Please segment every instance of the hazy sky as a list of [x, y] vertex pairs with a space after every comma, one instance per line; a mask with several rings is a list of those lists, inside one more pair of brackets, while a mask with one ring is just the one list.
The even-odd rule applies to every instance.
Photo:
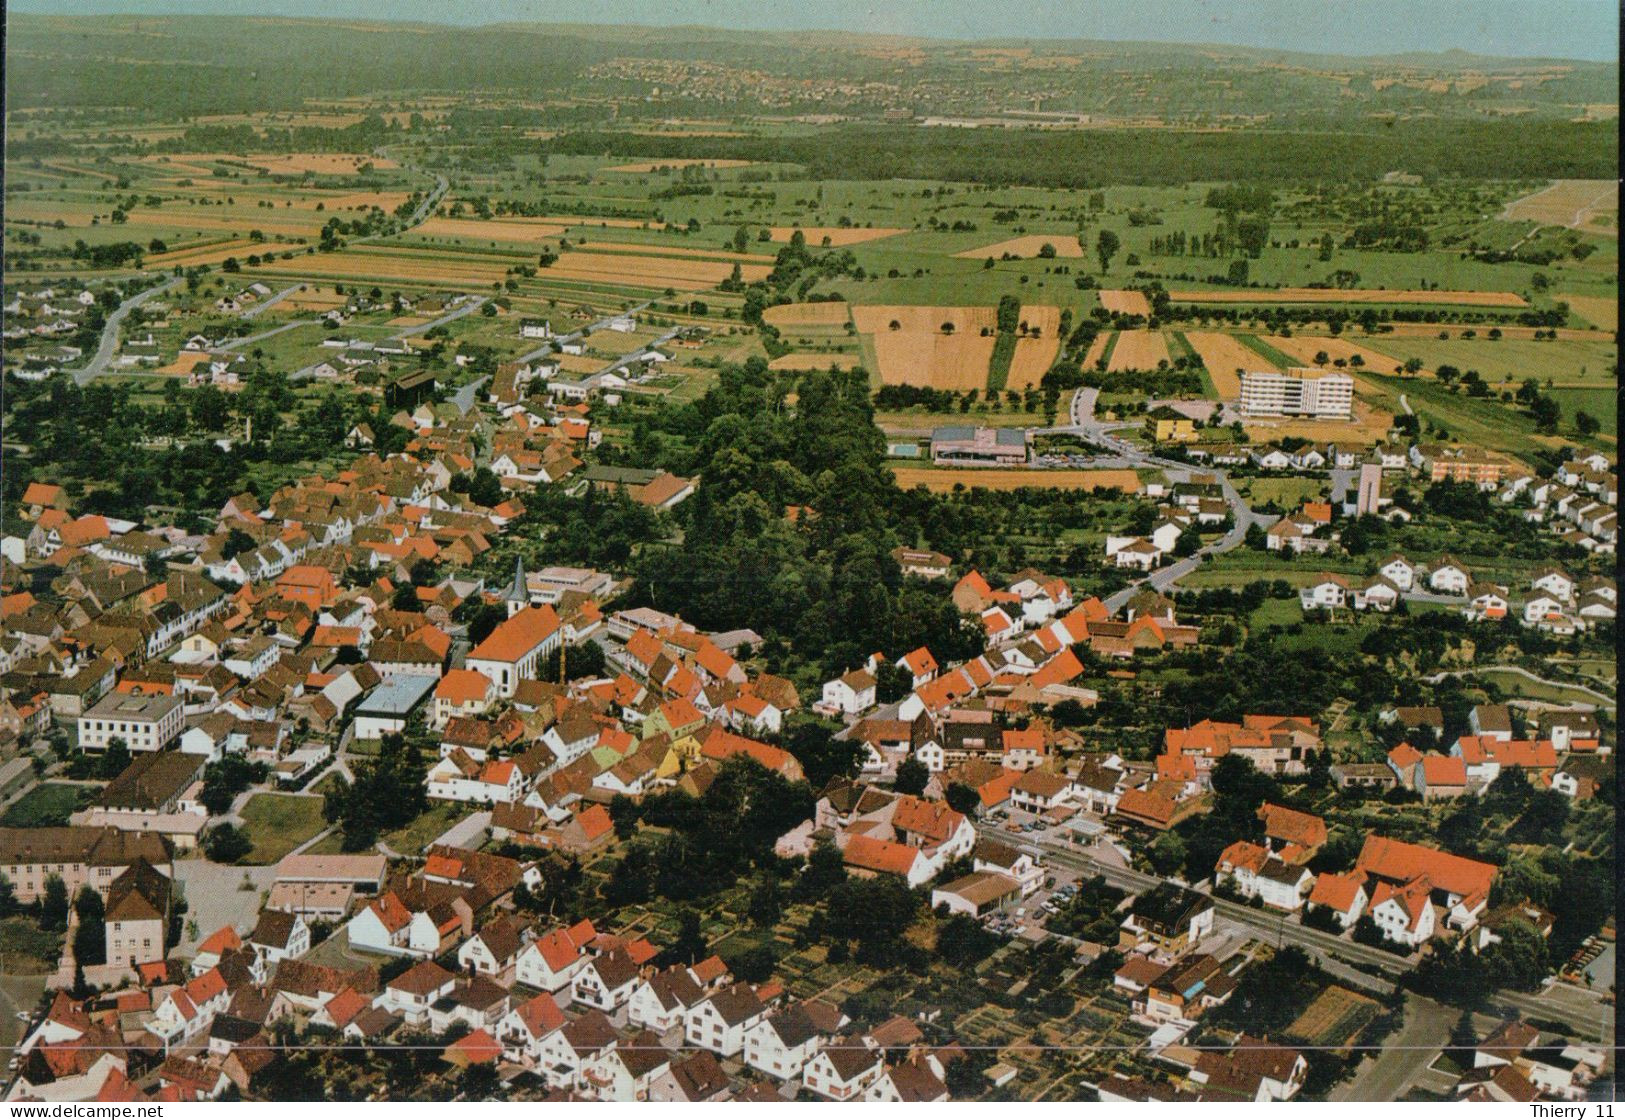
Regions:
[[116, 12], [269, 14], [472, 24], [507, 21], [684, 24], [763, 30], [842, 29], [962, 39], [1029, 37], [1218, 43], [1353, 55], [1461, 49], [1480, 54], [1618, 60], [1619, 9], [1612, 0], [1028, 0], [1018, 5], [1005, 0], [801, 0], [797, 4], [758, 0], [11, 0], [11, 10], [67, 14]]

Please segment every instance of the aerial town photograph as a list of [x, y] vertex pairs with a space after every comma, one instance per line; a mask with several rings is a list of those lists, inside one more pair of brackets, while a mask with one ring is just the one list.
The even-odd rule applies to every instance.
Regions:
[[1612, 0], [1080, 0], [1018, 8], [983, 0], [752, 0], [20, 0], [6, 13], [0, 534], [0, 1099], [11, 1116], [161, 1117], [169, 1103], [799, 1102], [1152, 1103], [1500, 1102], [1524, 1117], [1609, 1118], [1616, 1093], [1619, 11]]

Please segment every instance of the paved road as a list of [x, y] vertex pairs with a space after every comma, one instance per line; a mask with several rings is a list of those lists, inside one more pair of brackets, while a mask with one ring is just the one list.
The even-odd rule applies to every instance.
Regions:
[[236, 351], [257, 342], [294, 329], [303, 326], [317, 324], [323, 321], [314, 317], [289, 321], [278, 326], [256, 334], [237, 339], [223, 345], [219, 349], [226, 351]]
[[1396, 1101], [1407, 1091], [1448, 1042], [1451, 1029], [1460, 1011], [1413, 994], [1407, 997], [1404, 1020], [1399, 1030], [1383, 1042], [1380, 1052], [1364, 1059], [1351, 1079], [1335, 1087], [1330, 1096], [1332, 1101]]
[[[1164, 592], [1180, 579], [1196, 570], [1207, 556], [1228, 552], [1241, 544], [1250, 525], [1256, 522], [1262, 525], [1271, 519], [1253, 511], [1241, 497], [1224, 471], [1211, 469], [1200, 472], [1215, 477], [1230, 508], [1234, 525], [1220, 540], [1204, 547], [1194, 554], [1145, 576], [1105, 599], [1106, 608], [1114, 613], [1122, 608], [1145, 585]], [[1073, 434], [1110, 453], [1113, 458], [1132, 468], [1154, 467], [1175, 473], [1175, 477], [1188, 478], [1193, 469], [1189, 464], [1161, 458], [1113, 435], [1111, 431], [1126, 425], [1101, 423], [1093, 416], [1099, 390], [1085, 387], [1076, 391], [1069, 402], [1070, 425], [1044, 430], [1055, 433]]]
[[1537, 684], [1576, 691], [1590, 696], [1611, 709], [1616, 703], [1615, 698], [1583, 685], [1566, 681], [1550, 680], [1539, 676], [1522, 667], [1513, 665], [1476, 666], [1471, 669], [1439, 672], [1423, 679], [1428, 683], [1437, 683], [1447, 677], [1471, 676], [1480, 673], [1494, 671], [1507, 672], [1517, 675]]
[[1565, 983], [1554, 983], [1539, 993], [1499, 992], [1494, 998], [1495, 1002], [1507, 1005], [1526, 1017], [1562, 1022], [1575, 1033], [1593, 1042], [1611, 1043], [1615, 1036], [1614, 1008], [1602, 1002], [1602, 992], [1589, 990]]
[[83, 385], [104, 373], [117, 347], [120, 326], [131, 310], [161, 292], [166, 291], [182, 281], [182, 277], [172, 277], [165, 281], [133, 296], [122, 303], [108, 315], [97, 350], [90, 360], [81, 368], [71, 372], [76, 384]]
[[403, 329], [391, 337], [396, 340], [412, 337], [423, 333], [472, 313], [482, 306], [487, 301], [485, 297], [478, 297], [429, 322], [416, 326]]
[[[1258, 910], [1221, 899], [1213, 899], [1216, 916], [1272, 944], [1294, 944], [1305, 950], [1331, 972], [1350, 981], [1390, 991], [1392, 987], [1369, 975], [1371, 968], [1392, 979], [1410, 970], [1414, 962], [1383, 950], [1304, 926], [1275, 912]], [[1596, 1042], [1613, 1040], [1613, 1009], [1603, 1003], [1600, 993], [1566, 984], [1555, 984], [1536, 994], [1501, 990], [1491, 998], [1528, 1016], [1562, 1022], [1574, 1033]], [[1040, 848], [1047, 862], [1104, 877], [1109, 884], [1133, 892], [1148, 890], [1163, 881], [1153, 875], [1104, 864], [1069, 846], [1013, 835], [985, 822], [977, 826], [980, 832], [1020, 846]], [[1361, 966], [1355, 973], [1347, 969], [1349, 964]]]
[[282, 301], [301, 288], [303, 284], [294, 284], [241, 312], [240, 318], [245, 319], [255, 318], [266, 310]]
[[451, 399], [465, 416], [475, 407], [479, 390], [490, 379], [489, 375], [485, 375], [459, 388], [453, 395]]
[[624, 311], [617, 311], [594, 322], [566, 334], [556, 336], [543, 345], [512, 360], [521, 364], [552, 353], [554, 342], [564, 343], [576, 340], [601, 329], [605, 329], [611, 320], [626, 315], [634, 315], [650, 306], [653, 301], [646, 301]]
[[[1219, 899], [1213, 899], [1216, 913], [1235, 925], [1247, 928], [1255, 937], [1277, 944], [1295, 943], [1321, 960], [1333, 953], [1345, 960], [1374, 968], [1391, 975], [1397, 975], [1409, 969], [1409, 962], [1390, 953], [1286, 920], [1284, 916]], [[978, 825], [986, 835], [1002, 837], [1005, 842], [1040, 847], [1046, 860], [1092, 874], [1101, 875], [1112, 885], [1135, 893], [1151, 889], [1163, 881], [1154, 875], [1102, 863], [1068, 846], [1047, 841], [1016, 837], [988, 825]]]

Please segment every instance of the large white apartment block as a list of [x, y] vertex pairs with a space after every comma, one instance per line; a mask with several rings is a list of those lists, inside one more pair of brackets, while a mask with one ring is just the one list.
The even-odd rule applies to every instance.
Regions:
[[105, 750], [113, 738], [122, 738], [132, 752], [161, 750], [181, 732], [184, 719], [183, 704], [173, 696], [111, 693], [78, 718], [79, 746], [86, 750]]
[[1307, 416], [1319, 418], [1346, 419], [1352, 415], [1353, 379], [1345, 373], [1302, 367], [1279, 372], [1247, 371], [1242, 373], [1240, 403], [1242, 411], [1248, 416]]

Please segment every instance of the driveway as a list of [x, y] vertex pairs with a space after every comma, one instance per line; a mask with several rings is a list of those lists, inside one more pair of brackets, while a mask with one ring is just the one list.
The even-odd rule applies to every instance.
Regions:
[[[186, 925], [196, 922], [197, 937], [188, 937], [184, 929], [178, 948], [190, 952], [205, 938], [223, 926], [230, 923], [242, 933], [252, 929], [260, 913], [262, 893], [268, 890], [275, 877], [275, 866], [241, 867], [218, 864], [202, 859], [175, 860], [175, 872], [189, 906]], [[251, 884], [250, 889], [241, 889], [245, 880]]]
[[1334, 1101], [1397, 1101], [1407, 1092], [1448, 1042], [1451, 1029], [1460, 1011], [1412, 994], [1407, 997], [1405, 1019], [1399, 1030], [1385, 1041], [1376, 1057], [1364, 1060], [1353, 1077], [1334, 1088], [1330, 1098]]

